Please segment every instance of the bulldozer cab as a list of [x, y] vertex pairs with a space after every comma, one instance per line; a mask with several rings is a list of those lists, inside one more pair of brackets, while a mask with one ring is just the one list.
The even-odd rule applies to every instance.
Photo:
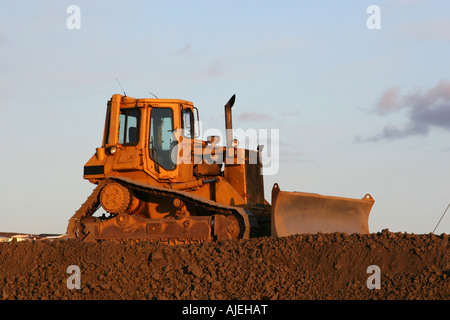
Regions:
[[[86, 164], [84, 177], [93, 181], [107, 176], [120, 175], [129, 175], [132, 171], [137, 175], [145, 173], [158, 181], [186, 181], [192, 179], [192, 161], [178, 162], [179, 155], [177, 151], [180, 143], [192, 143], [196, 133], [194, 129], [198, 119], [198, 112], [194, 112], [193, 103], [184, 100], [168, 99], [136, 99], [115, 94], [108, 103], [102, 148], [97, 148], [96, 155]], [[193, 117], [197, 114], [197, 119]], [[148, 179], [144, 179], [146, 183]]]

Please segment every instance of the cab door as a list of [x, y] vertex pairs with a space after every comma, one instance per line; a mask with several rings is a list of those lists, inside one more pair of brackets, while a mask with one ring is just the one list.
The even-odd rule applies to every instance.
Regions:
[[148, 149], [148, 155], [150, 159], [148, 162], [148, 168], [153, 175], [160, 179], [172, 179], [177, 178], [177, 153], [173, 151], [177, 144], [176, 137], [174, 133], [177, 128], [178, 130], [179, 116], [176, 111], [178, 109], [171, 106], [154, 106], [150, 109]]

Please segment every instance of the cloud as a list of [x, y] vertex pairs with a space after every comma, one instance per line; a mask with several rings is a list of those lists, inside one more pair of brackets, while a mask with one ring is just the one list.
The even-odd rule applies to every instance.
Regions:
[[374, 142], [382, 140], [391, 141], [418, 135], [425, 136], [434, 128], [439, 128], [450, 131], [450, 82], [442, 81], [435, 86], [426, 90], [420, 88], [414, 90], [408, 94], [401, 94], [399, 87], [393, 87], [387, 90], [382, 96], [372, 111], [377, 115], [384, 116], [401, 111], [405, 112], [407, 119], [403, 124], [389, 124], [385, 126], [381, 132], [369, 137], [358, 136], [354, 139], [358, 142]]
[[375, 112], [382, 115], [402, 108], [402, 104], [400, 100], [399, 90], [401, 90], [397, 87], [393, 87], [389, 89], [382, 95], [382, 96], [376, 107]]

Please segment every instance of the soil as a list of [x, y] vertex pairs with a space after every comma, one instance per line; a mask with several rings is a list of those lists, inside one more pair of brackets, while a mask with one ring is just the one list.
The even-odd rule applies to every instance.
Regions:
[[[382, 232], [360, 235], [333, 234], [299, 235], [276, 239], [265, 237], [242, 240], [229, 240], [220, 242], [170, 246], [162, 243], [143, 242], [135, 243], [117, 243], [113, 242], [85, 243], [74, 240], [15, 241], [0, 243], [0, 299], [29, 300], [45, 299], [98, 300], [108, 299], [139, 300], [167, 299], [172, 300], [225, 300], [242, 299], [309, 300], [313, 299], [340, 300], [372, 300], [401, 299], [448, 300], [450, 296], [450, 248], [449, 235], [394, 233], [384, 230]], [[77, 284], [74, 280], [77, 274], [81, 282], [80, 288], [69, 289], [67, 284]], [[379, 275], [380, 287], [369, 289], [368, 284], [376, 284], [375, 278]], [[69, 272], [72, 265], [79, 266], [80, 274]], [[379, 272], [371, 270], [373, 265], [379, 266]]]

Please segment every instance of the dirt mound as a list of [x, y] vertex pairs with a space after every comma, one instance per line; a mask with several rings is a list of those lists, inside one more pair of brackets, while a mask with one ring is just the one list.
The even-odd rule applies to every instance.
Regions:
[[[386, 231], [366, 235], [326, 234], [292, 236], [275, 240], [269, 237], [198, 244], [171, 246], [160, 243], [141, 242], [137, 243], [82, 243], [73, 240], [8, 242], [0, 244], [0, 299], [126, 299], [174, 299], [178, 300], [197, 299], [227, 300], [232, 299], [275, 299], [279, 300], [298, 299], [350, 299], [354, 300], [381, 299], [450, 299], [450, 256], [448, 235], [393, 233]], [[67, 284], [75, 284], [74, 275], [79, 275], [80, 288], [69, 289]], [[368, 289], [368, 283], [375, 285], [379, 274], [380, 289]], [[80, 273], [67, 272], [69, 266], [79, 266]], [[375, 265], [379, 268], [379, 273], [370, 268]]]

